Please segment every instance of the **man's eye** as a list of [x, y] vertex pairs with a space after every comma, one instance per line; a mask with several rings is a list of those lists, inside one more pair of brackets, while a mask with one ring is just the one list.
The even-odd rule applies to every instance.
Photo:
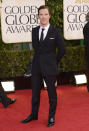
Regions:
[[38, 14], [41, 16], [47, 16], [49, 14]]

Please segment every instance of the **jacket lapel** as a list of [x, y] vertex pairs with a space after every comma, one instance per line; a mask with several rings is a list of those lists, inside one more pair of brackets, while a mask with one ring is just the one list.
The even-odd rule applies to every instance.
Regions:
[[[44, 40], [43, 41], [47, 40], [49, 38], [51, 30], [52, 30], [52, 26], [50, 25], [46, 36]], [[38, 43], [39, 41], [39, 30], [40, 26], [39, 25], [36, 32], [37, 38]]]
[[46, 36], [44, 40], [44, 41], [48, 39], [49, 38], [52, 27], [51, 25], [50, 25]]

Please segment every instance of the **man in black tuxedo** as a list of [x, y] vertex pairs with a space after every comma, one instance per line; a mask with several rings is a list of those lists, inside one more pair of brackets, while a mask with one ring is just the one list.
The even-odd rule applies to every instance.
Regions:
[[5, 93], [3, 88], [1, 84], [0, 82], [0, 101], [6, 109], [10, 104], [12, 104], [16, 102], [16, 99], [11, 100], [11, 99], [7, 97], [6, 93]]
[[[49, 127], [55, 124], [55, 115], [57, 103], [57, 95], [55, 86], [56, 78], [58, 72], [57, 67], [58, 62], [60, 61], [65, 52], [65, 48], [64, 41], [60, 33], [60, 30], [51, 26], [49, 22], [50, 16], [50, 11], [48, 7], [43, 5], [44, 6], [40, 6], [38, 10], [38, 15], [40, 22], [40, 26], [36, 26], [38, 27], [32, 29], [32, 44], [35, 52], [32, 63], [32, 111], [30, 115], [24, 120], [23, 119], [22, 123], [26, 123], [31, 121], [33, 120], [37, 120], [38, 118], [38, 113], [40, 102], [40, 92], [43, 79], [45, 80], [47, 87], [48, 94], [49, 98], [49, 105], [50, 103], [49, 111], [48, 122], [47, 126]], [[56, 54], [56, 48], [58, 48], [57, 56]]]
[[87, 22], [84, 27], [83, 30], [84, 38], [85, 52], [86, 59], [87, 65], [87, 88], [89, 93], [89, 11], [86, 16], [86, 20]]

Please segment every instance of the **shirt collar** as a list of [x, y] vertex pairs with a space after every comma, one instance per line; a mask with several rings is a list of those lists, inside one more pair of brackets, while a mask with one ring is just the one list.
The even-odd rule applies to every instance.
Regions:
[[46, 27], [45, 27], [40, 26], [41, 31], [44, 27], [45, 31], [46, 29], [47, 31], [50, 25], [49, 23]]

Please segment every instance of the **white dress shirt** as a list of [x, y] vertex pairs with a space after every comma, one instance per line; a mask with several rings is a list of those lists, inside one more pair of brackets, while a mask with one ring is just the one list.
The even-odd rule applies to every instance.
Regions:
[[40, 41], [41, 33], [42, 29], [44, 28], [43, 35], [44, 33], [43, 37], [43, 41], [44, 40], [47, 34], [50, 24], [49, 24], [45, 27], [40, 26], [39, 31], [39, 39]]

